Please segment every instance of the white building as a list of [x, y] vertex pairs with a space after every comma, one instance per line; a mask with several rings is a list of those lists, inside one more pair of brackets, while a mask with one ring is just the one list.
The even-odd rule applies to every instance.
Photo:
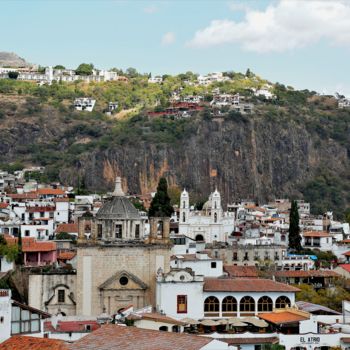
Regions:
[[342, 109], [345, 108], [350, 108], [350, 99], [346, 98], [345, 98], [338, 100], [338, 108]]
[[25, 335], [37, 337], [43, 337], [44, 333], [44, 319], [50, 316], [49, 314], [20, 303], [11, 299], [11, 290], [7, 289], [0, 289], [0, 343], [1, 343], [14, 335]]
[[169, 273], [157, 275], [157, 284], [156, 307], [159, 312], [163, 312], [167, 315], [174, 318], [180, 319], [188, 317], [198, 320], [204, 318], [216, 318], [254, 316], [261, 312], [270, 312], [275, 308], [277, 309], [295, 305], [295, 293], [300, 289], [287, 285], [269, 280], [254, 278], [204, 278], [203, 276], [195, 275], [194, 272], [188, 269], [173, 269]]
[[157, 83], [159, 84], [163, 82], [163, 78], [160, 76], [154, 76], [156, 77], [151, 77], [148, 79], [148, 83]]
[[204, 241], [207, 243], [211, 243], [214, 241], [218, 241], [227, 242], [229, 235], [233, 232], [235, 220], [234, 217], [234, 213], [230, 212], [224, 212], [221, 205], [221, 198], [220, 193], [216, 190], [210, 194], [208, 201], [204, 205], [202, 210], [198, 211], [190, 208], [189, 201], [189, 193], [185, 190], [181, 193], [180, 204], [179, 235], [180, 233], [198, 241]]
[[92, 112], [93, 109], [96, 102], [97, 101], [91, 98], [77, 98], [76, 100], [75, 98], [74, 105], [75, 109], [79, 111], [85, 111]]
[[190, 268], [196, 275], [201, 275], [207, 277], [218, 277], [223, 275], [223, 262], [221, 259], [209, 257], [207, 253], [201, 252], [197, 252], [196, 254], [192, 254], [176, 255], [172, 257], [170, 264], [171, 268], [175, 268], [182, 269]]

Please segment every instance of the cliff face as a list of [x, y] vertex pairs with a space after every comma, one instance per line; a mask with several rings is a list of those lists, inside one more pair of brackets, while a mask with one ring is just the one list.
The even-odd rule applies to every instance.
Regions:
[[[323, 185], [321, 196], [329, 196], [329, 202], [333, 201], [333, 194], [344, 209], [350, 201], [349, 195], [350, 171], [348, 149], [350, 149], [347, 139], [340, 142], [313, 127], [313, 122], [307, 121], [307, 117], [296, 119], [287, 113], [282, 119], [272, 118], [269, 113], [258, 112], [253, 115], [242, 118], [208, 119], [198, 116], [185, 122], [192, 127], [191, 132], [184, 135], [178, 132], [171, 142], [161, 142], [155, 137], [143, 138], [143, 131], [152, 127], [154, 120], [147, 120], [148, 126], [126, 125], [122, 135], [133, 129], [137, 129], [140, 135], [132, 140], [126, 136], [125, 142], [114, 142], [113, 134], [103, 148], [97, 141], [110, 134], [113, 126], [109, 121], [90, 119], [81, 116], [68, 118], [65, 114], [54, 108], [45, 106], [40, 111], [28, 114], [28, 105], [15, 101], [17, 109], [13, 112], [11, 107], [2, 117], [0, 128], [0, 160], [2, 164], [19, 160], [26, 164], [42, 165], [55, 168], [60, 179], [64, 183], [77, 185], [78, 181], [82, 181], [87, 189], [100, 191], [112, 189], [116, 174], [123, 178], [123, 188], [131, 193], [147, 193], [155, 190], [160, 177], [165, 175], [170, 185], [176, 185], [181, 188], [185, 187], [198, 198], [204, 199], [216, 186], [221, 193], [225, 203], [240, 199], [254, 199], [262, 201], [280, 197], [301, 196], [306, 184], [326, 173], [331, 182]], [[348, 133], [349, 123], [347, 115], [342, 133]], [[340, 184], [338, 188], [332, 187], [334, 181]], [[333, 206], [327, 208], [335, 210], [340, 209]]]
[[[280, 125], [263, 119], [256, 121], [252, 119], [247, 123], [240, 123], [217, 120], [210, 122], [200, 122], [195, 134], [172, 145], [161, 145], [150, 142], [141, 142], [137, 144], [111, 147], [103, 151], [96, 150], [82, 158], [79, 167], [85, 179], [85, 184], [88, 188], [99, 189], [111, 189], [116, 175], [122, 176], [124, 188], [133, 193], [145, 193], [154, 191], [160, 177], [165, 176], [170, 184], [186, 188], [205, 197], [216, 187], [220, 190], [226, 203], [236, 199], [255, 199], [262, 200], [299, 194], [297, 189], [308, 180], [318, 175], [319, 169], [325, 167], [332, 173], [344, 173], [349, 171], [347, 149], [331, 140], [320, 140], [309, 134], [302, 125], [292, 123]], [[72, 182], [77, 173], [75, 168], [65, 170], [60, 174], [67, 183]]]

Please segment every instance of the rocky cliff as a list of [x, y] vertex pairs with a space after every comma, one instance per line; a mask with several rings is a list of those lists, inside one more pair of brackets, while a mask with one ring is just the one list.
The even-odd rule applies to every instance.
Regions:
[[322, 112], [322, 116], [312, 116], [309, 110], [302, 109], [293, 111], [276, 106], [258, 107], [252, 115], [233, 115], [223, 118], [206, 118], [201, 115], [179, 121], [157, 120], [139, 116], [121, 124], [113, 120], [70, 111], [62, 110], [46, 105], [40, 107], [27, 97], [2, 97], [3, 112], [0, 133], [0, 162], [4, 164], [20, 160], [25, 164], [43, 164], [66, 184], [83, 183], [86, 188], [99, 191], [112, 190], [115, 175], [122, 176], [124, 189], [132, 193], [147, 193], [154, 190], [160, 177], [165, 176], [170, 184], [185, 187], [197, 198], [204, 198], [216, 187], [221, 191], [225, 203], [240, 199], [253, 199], [261, 201], [282, 197], [292, 196], [301, 198], [304, 194], [306, 199], [314, 201], [313, 206], [319, 210], [330, 209], [342, 213], [350, 203], [349, 193], [349, 128], [350, 112], [333, 110]]

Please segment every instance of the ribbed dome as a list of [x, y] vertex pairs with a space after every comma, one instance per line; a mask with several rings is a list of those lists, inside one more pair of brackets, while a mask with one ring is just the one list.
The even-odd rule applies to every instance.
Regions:
[[113, 220], [124, 219], [134, 219], [138, 220], [141, 219], [138, 211], [130, 201], [130, 200], [126, 198], [121, 186], [121, 181], [120, 176], [116, 178], [115, 188], [112, 199], [103, 204], [103, 205], [99, 210], [96, 215], [97, 219], [103, 219], [101, 220], [109, 219]]
[[96, 218], [104, 220], [107, 219], [115, 220], [122, 219], [141, 219], [140, 215], [139, 215], [138, 211], [130, 201], [130, 200], [125, 197], [121, 196], [113, 196], [112, 199], [103, 204], [103, 205], [96, 214]]

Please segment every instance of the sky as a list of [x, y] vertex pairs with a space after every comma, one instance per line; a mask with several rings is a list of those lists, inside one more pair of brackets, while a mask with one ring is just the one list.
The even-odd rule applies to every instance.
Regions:
[[0, 0], [0, 51], [13, 51], [30, 62], [46, 66], [60, 64], [73, 69], [83, 62], [92, 63], [100, 69], [134, 67], [142, 73], [163, 74], [173, 74], [189, 71], [204, 74], [211, 72], [232, 70], [238, 72], [245, 72], [247, 68], [263, 78], [302, 89], [306, 88], [320, 92], [333, 94], [338, 92], [350, 97], [350, 76], [349, 69], [350, 47], [350, 0], [220, 0], [204, 1], [198, 0], [130, 1], [112, 0]]

